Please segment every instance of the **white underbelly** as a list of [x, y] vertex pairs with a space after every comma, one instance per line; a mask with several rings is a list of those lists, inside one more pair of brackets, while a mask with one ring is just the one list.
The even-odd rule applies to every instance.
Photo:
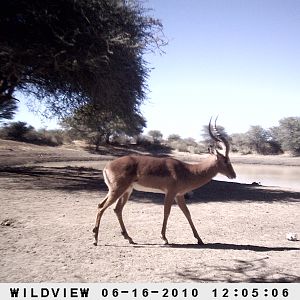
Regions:
[[160, 193], [164, 194], [165, 192], [163, 190], [150, 187], [148, 187], [141, 185], [137, 183], [134, 183], [133, 186], [134, 189], [138, 191], [149, 192], [156, 193]]

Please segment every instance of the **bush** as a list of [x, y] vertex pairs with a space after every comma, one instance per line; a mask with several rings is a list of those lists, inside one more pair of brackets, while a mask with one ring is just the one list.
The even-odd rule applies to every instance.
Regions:
[[146, 147], [151, 146], [152, 142], [151, 143], [150, 137], [140, 134], [141, 135], [138, 135], [136, 140], [136, 144], [142, 146], [142, 147]]
[[63, 131], [61, 130], [47, 130], [43, 129], [37, 132], [36, 132], [40, 143], [43, 144], [51, 146], [56, 146], [61, 145], [64, 143], [65, 139], [65, 135]]
[[33, 127], [25, 122], [24, 122], [18, 121], [20, 122], [14, 122], [7, 124], [4, 125], [1, 130], [1, 134], [0, 134], [2, 138], [7, 139], [19, 141], [26, 141], [26, 135], [27, 135], [34, 130], [34, 127]]
[[289, 118], [284, 118], [279, 121], [279, 125], [280, 126], [271, 128], [271, 132], [274, 143], [281, 145], [281, 146], [284, 151], [288, 151], [295, 155], [299, 156], [300, 154], [300, 117], [287, 117]]
[[150, 139], [152, 139], [152, 142], [156, 144], [160, 144], [162, 140], [163, 136], [163, 134], [158, 130], [150, 130], [148, 133], [148, 137], [149, 135]]
[[170, 143], [169, 144], [170, 147], [175, 150], [182, 152], [189, 152], [188, 145], [182, 140], [178, 140], [180, 141], [174, 141]]
[[231, 136], [232, 140], [232, 152], [239, 152], [242, 154], [247, 154], [256, 153], [264, 155], [278, 154], [282, 153], [280, 144], [273, 139], [272, 135], [270, 130], [266, 130], [259, 126], [251, 126], [249, 130], [246, 133], [234, 134]]
[[207, 148], [202, 144], [195, 143], [191, 144], [188, 139], [182, 139], [174, 141], [168, 143], [168, 146], [175, 150], [179, 151], [180, 152], [188, 152], [194, 154], [199, 154], [207, 152]]
[[18, 121], [20, 122], [14, 122], [7, 124], [1, 128], [0, 133], [0, 138], [24, 142], [41, 145], [55, 146], [62, 145], [64, 141], [64, 132], [60, 130], [47, 130], [43, 129], [38, 131], [35, 130], [33, 126], [27, 124], [27, 123]]

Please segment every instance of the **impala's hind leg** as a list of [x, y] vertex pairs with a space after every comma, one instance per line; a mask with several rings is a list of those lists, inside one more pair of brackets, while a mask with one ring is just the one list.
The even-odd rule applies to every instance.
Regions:
[[117, 216], [121, 228], [121, 232], [124, 237], [124, 238], [128, 240], [130, 244], [135, 244], [132, 239], [128, 234], [124, 223], [123, 221], [122, 212], [124, 207], [132, 192], [132, 188], [129, 188], [118, 201], [116, 206], [114, 210]]
[[122, 188], [117, 188], [109, 190], [108, 194], [98, 206], [98, 211], [96, 219], [96, 223], [94, 229], [93, 228], [94, 236], [94, 245], [96, 246], [98, 242], [99, 227], [100, 225], [101, 218], [105, 210], [114, 203], [117, 199], [121, 197], [126, 190], [127, 190], [128, 186], [126, 186]]
[[100, 212], [103, 207], [106, 203], [108, 199], [109, 195], [109, 193], [108, 193], [101, 203], [98, 204], [98, 212], [97, 214], [95, 227], [93, 229], [94, 236], [95, 240], [94, 245], [97, 245], [99, 229], [100, 221], [101, 217], [103, 213], [104, 212], [100, 213]]

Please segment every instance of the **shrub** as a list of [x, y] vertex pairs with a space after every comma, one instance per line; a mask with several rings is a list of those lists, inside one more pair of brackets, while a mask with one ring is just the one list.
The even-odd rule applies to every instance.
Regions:
[[41, 145], [55, 146], [62, 145], [64, 141], [64, 132], [61, 130], [49, 130], [41, 129], [43, 130], [36, 131], [33, 126], [27, 124], [27, 123], [18, 121], [20, 122], [14, 122], [7, 124], [1, 128], [0, 133], [0, 137], [4, 139], [19, 141], [36, 144]]
[[27, 135], [34, 130], [34, 127], [33, 127], [25, 122], [18, 121], [20, 122], [14, 122], [6, 124], [2, 127], [1, 132], [1, 137], [5, 139], [7, 139], [19, 141], [26, 141], [26, 135]]

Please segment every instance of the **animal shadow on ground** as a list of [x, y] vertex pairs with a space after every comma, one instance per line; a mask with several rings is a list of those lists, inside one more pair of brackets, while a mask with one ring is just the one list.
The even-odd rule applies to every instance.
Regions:
[[242, 251], [265, 252], [273, 252], [296, 251], [300, 251], [300, 247], [277, 247], [254, 245], [233, 244], [225, 243], [208, 243], [203, 245], [193, 244], [179, 244], [171, 243], [166, 245], [164, 244], [158, 244], [140, 243], [142, 244], [125, 245], [127, 246], [121, 245], [114, 245], [108, 244], [104, 246], [117, 247], [124, 248], [122, 247], [139, 248], [156, 248], [160, 247], [162, 248], [185, 249], [197, 249], [200, 251], [205, 249], [218, 250], [233, 250]]
[[271, 271], [268, 262], [269, 257], [265, 257], [257, 259], [251, 260], [246, 260], [234, 259], [230, 266], [220, 265], [217, 266], [203, 265], [202, 268], [186, 268], [180, 271], [176, 271], [176, 276], [185, 280], [189, 279], [190, 280], [196, 282], [227, 282], [231, 283], [238, 282], [261, 283], [269, 283], [273, 282], [284, 283], [300, 282], [300, 277], [292, 274], [282, 273], [275, 271]]
[[[70, 192], [75, 192], [80, 190], [106, 192], [107, 187], [103, 180], [102, 171], [97, 169], [84, 167], [54, 167], [32, 166], [11, 166], [9, 167], [0, 167], [0, 179], [6, 179], [5, 186], [6, 189], [12, 189], [63, 190]], [[195, 190], [192, 197], [186, 203], [201, 203], [216, 201], [221, 202], [244, 201], [253, 202], [251, 201], [266, 202], [300, 202], [300, 193], [273, 188], [271, 189], [261, 186], [256, 186], [249, 184], [245, 184], [217, 181], [213, 180], [201, 188]], [[151, 193], [134, 191], [131, 200], [141, 203], [152, 203], [162, 205], [164, 198], [162, 194]]]
[[7, 189], [25, 189], [48, 190], [64, 190], [70, 192], [74, 192], [82, 190], [92, 191], [95, 190], [105, 190], [106, 186], [102, 178], [102, 171], [93, 168], [79, 167], [73, 167], [69, 166], [65, 167], [54, 167], [32, 166], [11, 166], [9, 167], [4, 167], [0, 168], [0, 179], [5, 178], [10, 180], [5, 185]]
[[179, 249], [183, 248], [190, 249], [204, 249], [223, 250], [242, 250], [259, 252], [280, 251], [295, 251], [300, 250], [300, 247], [271, 247], [255, 245], [230, 244], [226, 243], [208, 243], [203, 245], [193, 244], [170, 244], [165, 246]]
[[[202, 262], [200, 266], [192, 267], [187, 267], [176, 271], [169, 274], [165, 274], [166, 277], [170, 276], [170, 280], [174, 280], [174, 275], [180, 281], [207, 282], [222, 282], [237, 283], [241, 282], [258, 283], [267, 283], [276, 282], [281, 283], [300, 282], [300, 277], [294, 274], [289, 274], [272, 269], [272, 267], [268, 265], [269, 256], [264, 256], [266, 257], [256, 259], [248, 260], [234, 259], [230, 260], [230, 264], [226, 267], [226, 263], [219, 265], [209, 265]], [[255, 245], [229, 244], [227, 243], [209, 243], [204, 245], [192, 244], [171, 244], [167, 245], [151, 244], [119, 245], [105, 245], [105, 247], [116, 247], [121, 248], [125, 247], [142, 248], [168, 248], [181, 249], [184, 251], [190, 249], [199, 249], [199, 251], [205, 251], [206, 249], [223, 250], [251, 251], [265, 253], [267, 255], [271, 252], [300, 251], [300, 248], [292, 247], [271, 247]]]

